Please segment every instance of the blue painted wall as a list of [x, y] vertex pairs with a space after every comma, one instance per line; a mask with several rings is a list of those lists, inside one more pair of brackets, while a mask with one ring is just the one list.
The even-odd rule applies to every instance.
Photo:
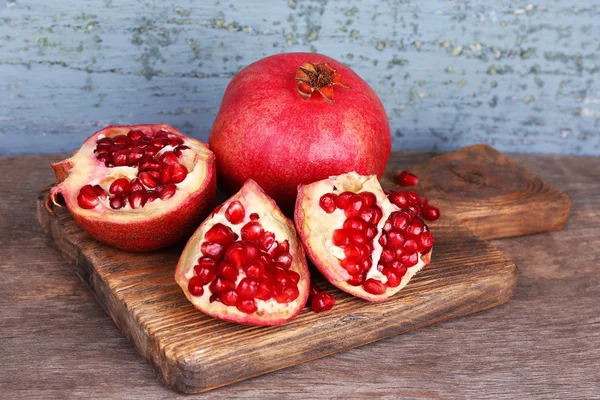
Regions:
[[600, 5], [598, 1], [534, 1], [483, 0], [461, 1], [372, 0], [184, 1], [52, 0], [0, 0], [0, 155], [69, 152], [77, 148], [85, 137], [106, 125], [164, 121], [177, 127], [183, 132], [206, 140], [227, 83], [238, 70], [255, 60], [274, 53], [294, 51], [318, 51], [351, 65], [378, 92], [389, 114], [396, 150], [449, 150], [473, 143], [484, 142], [508, 152], [579, 154], [600, 155]]

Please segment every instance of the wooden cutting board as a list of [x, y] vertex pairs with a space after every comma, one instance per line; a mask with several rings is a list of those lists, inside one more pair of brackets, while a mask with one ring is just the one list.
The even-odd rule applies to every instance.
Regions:
[[[167, 384], [180, 392], [197, 393], [348, 349], [435, 323], [485, 310], [505, 303], [513, 295], [517, 274], [516, 266], [498, 250], [475, 234], [443, 208], [441, 220], [429, 224], [436, 240], [431, 264], [413, 278], [408, 286], [387, 302], [371, 303], [348, 295], [317, 278], [317, 283], [334, 294], [337, 300], [336, 306], [328, 313], [318, 314], [306, 309], [290, 323], [276, 327], [248, 327], [224, 322], [208, 317], [194, 309], [173, 279], [174, 269], [182, 248], [175, 247], [148, 254], [134, 254], [108, 247], [94, 240], [77, 225], [65, 208], [57, 208], [54, 217], [44, 207], [45, 190], [38, 199], [38, 220], [83, 281], [89, 285], [100, 304]], [[504, 211], [501, 202], [496, 209], [487, 208], [491, 222], [495, 212]], [[393, 185], [390, 181], [395, 172], [389, 171], [382, 182], [389, 187]]]

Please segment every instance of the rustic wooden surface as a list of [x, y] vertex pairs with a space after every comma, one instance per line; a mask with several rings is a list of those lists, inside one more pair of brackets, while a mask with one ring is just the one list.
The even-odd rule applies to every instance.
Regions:
[[406, 168], [419, 177], [419, 184], [413, 188], [403, 188], [396, 184], [398, 170], [388, 170], [383, 178], [384, 183], [395, 189], [414, 190], [428, 198], [432, 203], [444, 211], [443, 215], [454, 217], [484, 239], [507, 238], [563, 229], [567, 221], [570, 208], [570, 198], [565, 194], [555, 189], [524, 168], [513, 162], [511, 158], [487, 145], [479, 144], [437, 156], [426, 162]]
[[[287, 399], [340, 398], [472, 398], [583, 399], [598, 398], [600, 377], [600, 182], [600, 158], [514, 155], [514, 160], [572, 198], [571, 216], [564, 231], [491, 241], [517, 264], [519, 272], [516, 294], [506, 305], [468, 317], [442, 323], [232, 385], [195, 397], [215, 399], [248, 398]], [[0, 275], [0, 390], [3, 398], [124, 398], [147, 399], [182, 398], [157, 380], [152, 368], [143, 362], [133, 347], [101, 309], [89, 290], [72, 271], [36, 221], [34, 199], [39, 188], [53, 179], [48, 163], [60, 160], [60, 156], [0, 158]], [[430, 153], [410, 153], [393, 156], [389, 167], [402, 168], [427, 160]]]
[[413, 278], [408, 286], [390, 300], [380, 304], [370, 303], [337, 290], [313, 274], [312, 278], [324, 289], [334, 294], [336, 301], [334, 309], [328, 313], [318, 314], [306, 309], [291, 322], [279, 327], [246, 327], [217, 320], [199, 313], [185, 297], [172, 276], [182, 248], [171, 248], [149, 254], [134, 254], [111, 248], [94, 240], [74, 221], [66, 208], [55, 208], [56, 215], [50, 215], [46, 207], [47, 189], [38, 197], [38, 220], [83, 281], [89, 284], [99, 302], [126, 336], [132, 341], [140, 354], [153, 364], [164, 381], [180, 392], [197, 393], [314, 359], [439, 322], [485, 310], [504, 304], [513, 295], [517, 277], [517, 268], [506, 256], [453, 219], [445, 217], [429, 225], [436, 241], [431, 264]]
[[107, 125], [165, 122], [196, 138], [206, 140], [227, 83], [239, 69], [267, 55], [293, 51], [315, 51], [329, 55], [355, 69], [378, 93], [389, 115], [395, 150], [451, 150], [482, 141], [503, 151], [600, 155], [600, 82], [598, 78], [600, 61], [600, 3], [596, 1], [462, 0], [456, 1], [380, 0], [252, 0], [178, 1], [144, 0], [0, 0], [0, 155], [73, 152], [89, 134]]

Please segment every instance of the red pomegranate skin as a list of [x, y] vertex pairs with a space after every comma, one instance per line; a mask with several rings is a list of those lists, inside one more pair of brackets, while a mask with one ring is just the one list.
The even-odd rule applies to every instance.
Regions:
[[[391, 141], [389, 125], [385, 110], [379, 98], [366, 82], [347, 66], [329, 57], [313, 53], [288, 53], [271, 56], [258, 61], [241, 70], [228, 85], [209, 138], [210, 149], [216, 154], [219, 184], [226, 191], [232, 193], [238, 190], [247, 179], [254, 179], [287, 212], [293, 209], [298, 186], [352, 171], [365, 175], [374, 174], [381, 178], [391, 153]], [[299, 95], [295, 78], [296, 71], [304, 62], [319, 63], [327, 62], [336, 69], [350, 89], [335, 85], [333, 91], [334, 104], [329, 104], [316, 90], [307, 101]]]

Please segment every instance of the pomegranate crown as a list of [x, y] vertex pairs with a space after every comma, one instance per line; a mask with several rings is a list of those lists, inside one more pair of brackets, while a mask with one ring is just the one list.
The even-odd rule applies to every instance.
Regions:
[[345, 83], [341, 75], [328, 62], [316, 63], [306, 62], [297, 69], [295, 78], [298, 83], [298, 91], [302, 98], [306, 100], [309, 99], [314, 91], [318, 91], [329, 104], [333, 104], [333, 86], [337, 85], [350, 90], [350, 86]]

